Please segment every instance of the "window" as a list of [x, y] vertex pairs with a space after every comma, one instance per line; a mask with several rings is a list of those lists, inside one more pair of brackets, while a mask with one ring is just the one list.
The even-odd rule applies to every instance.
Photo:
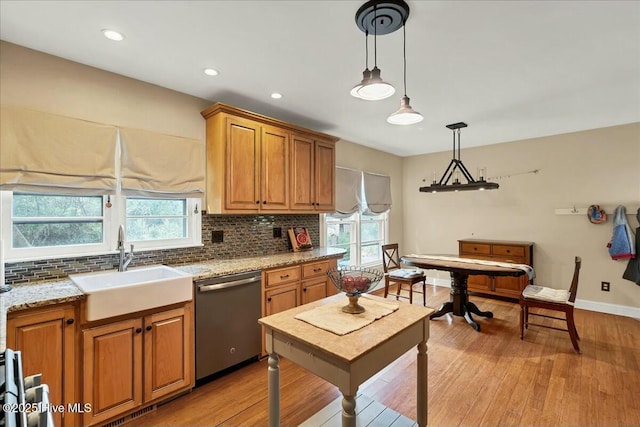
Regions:
[[[198, 244], [200, 239], [200, 215], [195, 215], [196, 207], [200, 199], [168, 199], [127, 197], [126, 202], [126, 238], [128, 243], [135, 243], [137, 247], [146, 248], [185, 246], [189, 245], [193, 235], [197, 234]], [[193, 211], [193, 215], [188, 214]]]
[[385, 243], [387, 238], [387, 213], [375, 215], [364, 215], [360, 213], [355, 213], [345, 219], [339, 216], [325, 215], [323, 222], [325, 245], [329, 247], [341, 248], [347, 251], [344, 257], [338, 262], [342, 265], [376, 265], [382, 263], [381, 245]]
[[13, 261], [60, 257], [70, 257], [111, 253], [115, 248], [117, 230], [120, 224], [125, 224], [127, 244], [135, 244], [135, 249], [162, 249], [201, 245], [201, 217], [197, 209], [201, 199], [148, 198], [87, 195], [42, 194], [1, 191], [0, 196], [0, 226], [2, 230], [6, 259]]

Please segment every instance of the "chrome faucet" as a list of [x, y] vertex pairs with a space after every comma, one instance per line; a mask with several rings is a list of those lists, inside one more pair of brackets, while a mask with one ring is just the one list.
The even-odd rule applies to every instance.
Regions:
[[132, 243], [130, 246], [130, 251], [127, 255], [125, 252], [124, 241], [124, 229], [122, 225], [120, 225], [118, 233], [118, 242], [117, 249], [119, 252], [119, 261], [118, 272], [124, 272], [132, 260], [134, 256], [133, 254], [134, 246]]

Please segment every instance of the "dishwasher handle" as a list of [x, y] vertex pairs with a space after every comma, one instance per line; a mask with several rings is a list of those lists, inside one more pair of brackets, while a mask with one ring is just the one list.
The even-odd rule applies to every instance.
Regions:
[[248, 278], [239, 280], [224, 282], [216, 284], [206, 285], [198, 285], [198, 292], [206, 292], [230, 288], [247, 284], [255, 282], [261, 279], [260, 275]]

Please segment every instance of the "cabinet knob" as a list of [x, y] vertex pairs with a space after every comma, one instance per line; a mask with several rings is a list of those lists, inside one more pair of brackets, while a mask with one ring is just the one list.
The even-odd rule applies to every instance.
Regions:
[[137, 333], [141, 333], [142, 332], [142, 328], [138, 328], [134, 331]]
[[267, 302], [271, 302], [272, 298], [270, 296], [268, 299], [267, 297]]
[[506, 253], [510, 253], [510, 250], [506, 250]]
[[146, 326], [146, 331], [150, 331], [152, 330], [152, 326], [151, 325], [147, 325], [149, 326]]
[[254, 203], [259, 204], [260, 203], [259, 200], [255, 200], [257, 201]]
[[303, 292], [306, 292], [307, 290], [306, 286], [304, 289], [303, 287]]
[[75, 320], [72, 318], [70, 318], [66, 320], [66, 324], [69, 325], [70, 325], [74, 324]]
[[267, 204], [267, 201], [263, 201], [263, 204]]

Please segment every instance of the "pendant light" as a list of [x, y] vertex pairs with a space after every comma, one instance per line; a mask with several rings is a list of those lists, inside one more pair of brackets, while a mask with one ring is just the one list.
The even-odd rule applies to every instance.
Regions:
[[373, 31], [374, 35], [374, 66], [369, 77], [364, 79], [361, 83], [361, 87], [354, 89], [359, 97], [366, 100], [378, 100], [385, 99], [391, 96], [395, 93], [395, 88], [390, 84], [384, 81], [381, 76], [381, 71], [377, 66], [377, 36], [391, 33], [399, 29], [409, 14], [409, 8], [405, 1], [401, 0], [370, 0], [360, 7], [355, 16], [358, 27], [367, 34]]
[[403, 67], [404, 73], [403, 77], [404, 91], [404, 95], [401, 100], [401, 104], [399, 109], [387, 118], [387, 123], [398, 125], [409, 125], [421, 122], [424, 118], [421, 114], [413, 109], [410, 104], [410, 99], [407, 95], [406, 92], [406, 21], [403, 25]]
[[358, 90], [369, 80], [371, 76], [371, 72], [368, 67], [368, 31], [365, 31], [365, 69], [363, 72], [363, 78], [361, 82], [352, 88], [350, 94], [354, 97], [362, 99], [358, 93]]
[[[435, 174], [431, 185], [418, 188], [420, 192], [429, 192], [434, 193], [441, 192], [477, 190], [481, 191], [499, 188], [499, 184], [491, 182], [487, 182], [484, 177], [486, 170], [482, 167], [478, 180], [475, 180], [471, 175], [460, 159], [460, 129], [468, 126], [463, 121], [445, 126], [453, 131], [453, 158], [439, 181], [436, 181]], [[468, 183], [462, 183], [460, 174], [466, 179]], [[456, 132], [458, 137], [457, 140], [457, 155], [456, 152]], [[453, 181], [450, 185], [449, 181], [453, 176]]]

